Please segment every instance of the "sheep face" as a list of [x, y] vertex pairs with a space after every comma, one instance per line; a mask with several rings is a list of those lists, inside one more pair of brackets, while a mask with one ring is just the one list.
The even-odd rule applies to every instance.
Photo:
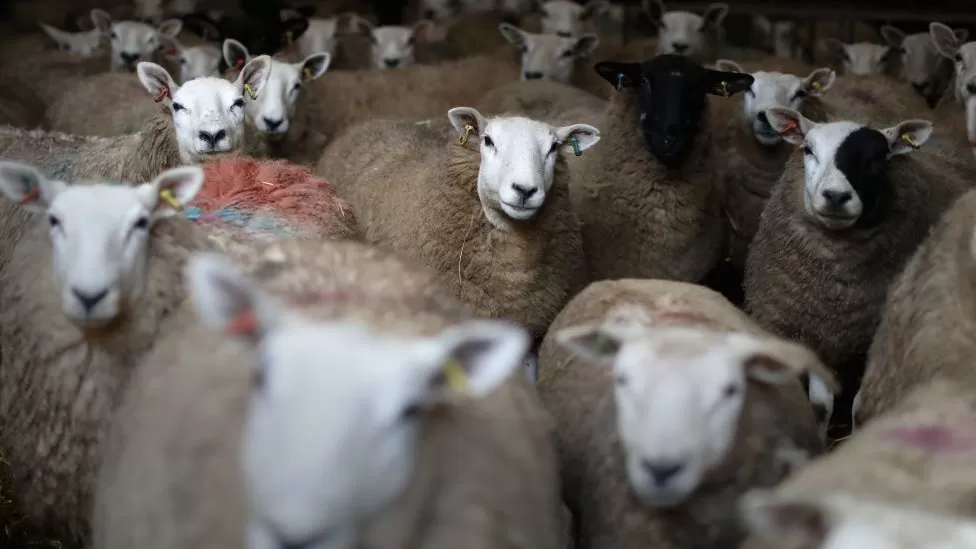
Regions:
[[886, 42], [899, 55], [898, 76], [901, 80], [909, 82], [918, 93], [927, 99], [936, 91], [932, 89], [935, 84], [934, 78], [939, 69], [943, 64], [943, 59], [936, 48], [929, 33], [921, 33], [906, 35], [900, 30], [890, 25], [886, 25], [881, 28], [881, 33]]
[[338, 19], [334, 18], [326, 19], [315, 18], [309, 20], [309, 27], [303, 35], [298, 39], [297, 43], [300, 55], [304, 58], [306, 58], [317, 53], [328, 53], [330, 56], [334, 54], [336, 45], [336, 35], [338, 23]]
[[176, 84], [167, 71], [158, 65], [146, 62], [139, 63], [137, 71], [142, 84], [155, 99], [170, 108], [181, 158], [186, 163], [197, 163], [210, 156], [229, 152], [243, 148], [245, 139], [245, 94], [259, 97], [270, 73], [271, 59], [267, 56], [260, 56], [245, 65], [236, 81], [232, 82], [219, 78], [205, 77], [189, 81], [181, 86]]
[[[69, 185], [60, 181], [48, 180], [32, 166], [0, 161], [0, 188], [6, 197], [30, 211], [44, 214], [50, 227], [53, 275], [60, 294], [62, 310], [65, 316], [80, 327], [91, 328], [109, 324], [142, 298], [145, 285], [151, 228], [158, 220], [179, 213], [174, 204], [181, 207], [194, 197], [203, 184], [203, 170], [198, 167], [181, 167], [164, 172], [152, 182], [135, 187], [115, 184]], [[160, 197], [165, 190], [168, 194], [166, 200]]]
[[374, 68], [383, 70], [409, 66], [414, 63], [414, 47], [418, 38], [425, 38], [428, 31], [432, 30], [433, 23], [427, 19], [419, 21], [411, 27], [393, 26], [384, 26], [376, 27], [368, 21], [360, 17], [353, 17], [352, 22], [353, 28], [371, 39], [371, 52]]
[[866, 43], [845, 44], [835, 39], [828, 39], [828, 46], [834, 50], [842, 65], [844, 74], [864, 76], [885, 74], [890, 71], [891, 63], [894, 59], [895, 50], [888, 46], [878, 44]]
[[40, 22], [40, 25], [45, 32], [57, 45], [60, 51], [68, 52], [85, 58], [90, 57], [96, 50], [100, 49], [102, 34], [97, 28], [89, 31], [71, 32], [65, 32]]
[[180, 72], [180, 83], [183, 84], [195, 78], [210, 77], [219, 77], [222, 54], [219, 48], [209, 45], [201, 45], [189, 47], [185, 47], [175, 39], [165, 37], [161, 37], [164, 48], [164, 54], [168, 60], [178, 65]]
[[157, 28], [144, 23], [131, 21], [113, 22], [108, 14], [102, 10], [94, 9], [91, 14], [93, 22], [102, 35], [109, 38], [111, 50], [111, 70], [117, 72], [128, 71], [133, 72], [138, 62], [150, 59], [152, 55], [162, 47], [161, 34], [174, 39], [182, 29], [182, 22], [178, 19], [172, 19], [165, 21]]
[[934, 44], [939, 53], [952, 61], [954, 65], [956, 80], [955, 94], [958, 102], [963, 105], [970, 98], [976, 96], [976, 42], [964, 43], [965, 37], [959, 35], [950, 28], [940, 23], [930, 23], [930, 33]]
[[748, 74], [711, 70], [682, 55], [660, 55], [642, 63], [600, 62], [595, 65], [595, 70], [621, 93], [635, 93], [638, 105], [638, 120], [635, 121], [652, 154], [666, 166], [677, 167], [685, 161], [705, 127], [703, 120], [707, 107], [706, 94], [729, 96], [749, 88], [753, 83], [753, 77]]
[[530, 346], [530, 337], [522, 328], [500, 321], [467, 322], [427, 338], [392, 338], [372, 332], [368, 327], [344, 321], [317, 321], [287, 310], [219, 256], [201, 253], [191, 259], [187, 272], [191, 293], [202, 320], [253, 347], [260, 360], [245, 431], [244, 460], [245, 481], [252, 512], [248, 534], [248, 549], [273, 549], [298, 546], [335, 549], [352, 547], [359, 523], [393, 502], [408, 484], [413, 470], [419, 431], [426, 413], [433, 408], [461, 404], [460, 399], [485, 397], [518, 370]]
[[463, 5], [462, 0], [421, 0], [421, 18], [437, 22], [444, 22], [460, 15]]
[[486, 216], [494, 226], [505, 227], [510, 220], [521, 221], [532, 219], [542, 208], [553, 181], [558, 153], [573, 151], [575, 147], [581, 153], [599, 140], [599, 131], [590, 125], [576, 124], [557, 128], [543, 122], [521, 117], [500, 117], [486, 120], [477, 110], [466, 107], [455, 107], [448, 112], [448, 117], [459, 135], [467, 139], [480, 139], [480, 163], [477, 188]]
[[753, 27], [757, 29], [762, 35], [764, 46], [773, 52], [774, 55], [786, 58], [792, 58], [797, 46], [796, 27], [796, 23], [792, 21], [772, 21], [766, 17], [757, 15], [752, 18]]
[[[752, 132], [757, 142], [768, 147], [776, 146], [784, 141], [770, 126], [765, 113], [767, 109], [774, 107], [788, 107], [798, 110], [802, 108], [804, 102], [811, 97], [819, 97], [832, 86], [836, 78], [835, 72], [827, 67], [812, 71], [806, 78], [789, 74], [762, 71], [751, 74], [754, 79], [753, 85], [744, 92], [743, 119]], [[727, 60], [720, 60], [715, 63], [716, 68], [724, 71], [741, 73], [745, 72], [737, 63]]]
[[542, 33], [568, 38], [579, 36], [585, 31], [585, 26], [607, 10], [609, 6], [608, 2], [601, 0], [592, 1], [583, 6], [568, 0], [551, 0], [541, 4], [540, 9], [542, 13], [541, 24]]
[[728, 333], [675, 324], [655, 326], [650, 313], [641, 306], [627, 304], [611, 309], [602, 323], [566, 328], [556, 333], [556, 341], [568, 349], [611, 370], [616, 407], [618, 433], [625, 456], [626, 470], [631, 488], [644, 504], [653, 507], [675, 507], [687, 501], [708, 476], [730, 458], [746, 403], [748, 381], [766, 384], [795, 383], [798, 375], [812, 365], [825, 368], [808, 349], [796, 344], [743, 333]]
[[589, 34], [572, 38], [567, 38], [550, 34], [539, 34], [529, 33], [509, 23], [503, 23], [498, 27], [506, 40], [520, 48], [522, 57], [522, 80], [541, 79], [553, 80], [570, 84], [577, 59], [592, 53], [599, 44], [599, 40], [595, 35]]
[[674, 54], [696, 56], [704, 54], [709, 46], [709, 33], [717, 33], [720, 29], [729, 9], [726, 4], [718, 3], [709, 5], [703, 16], [684, 11], [667, 11], [664, 3], [659, 0], [643, 0], [642, 5], [645, 12], [658, 29], [658, 54]]
[[888, 199], [888, 162], [891, 157], [911, 152], [928, 140], [932, 132], [932, 122], [920, 120], [909, 120], [879, 131], [848, 121], [819, 124], [811, 121], [792, 109], [774, 107], [766, 112], [770, 124], [786, 141], [802, 147], [805, 180], [804, 211], [809, 218], [827, 230], [843, 230], [856, 226], [873, 226], [884, 216], [883, 206]]

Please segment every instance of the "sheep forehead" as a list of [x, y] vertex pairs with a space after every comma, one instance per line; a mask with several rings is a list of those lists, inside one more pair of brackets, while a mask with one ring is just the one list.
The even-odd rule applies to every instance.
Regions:
[[958, 53], [962, 56], [964, 64], [964, 70], [961, 72], [968, 77], [976, 75], [976, 42], [968, 42], [959, 48]]
[[936, 52], [936, 50], [929, 33], [918, 33], [907, 35], [900, 46], [908, 53], [914, 55], [920, 55], [923, 53]]
[[701, 26], [704, 19], [700, 16], [691, 12], [681, 11], [669, 11], [662, 16], [661, 20], [667, 30], [673, 32], [681, 31], [690, 32], [697, 31]]
[[134, 188], [121, 184], [117, 185], [105, 184], [77, 184], [68, 187], [56, 196], [49, 209], [50, 213], [58, 217], [66, 231], [75, 231], [81, 226], [86, 234], [94, 232], [110, 232], [119, 226], [125, 224], [138, 212], [145, 213], [147, 208], [138, 197]]
[[315, 35], [319, 35], [328, 37], [332, 37], [335, 33], [337, 26], [337, 19], [333, 18], [315, 18], [309, 20], [309, 26], [304, 36], [311, 32]]
[[144, 43], [156, 35], [157, 31], [154, 27], [144, 23], [131, 21], [122, 21], [113, 23], [113, 29], [119, 38], [119, 41], [129, 45], [136, 43]]
[[852, 60], [859, 59], [869, 59], [875, 61], [879, 60], [888, 50], [888, 46], [877, 44], [863, 43], [847, 44], [845, 47]]
[[577, 39], [564, 37], [553, 34], [541, 34], [525, 33], [525, 40], [527, 48], [527, 53], [532, 52], [537, 52], [541, 56], [559, 56], [563, 51], [573, 49]]
[[515, 152], [519, 152], [535, 150], [541, 154], [545, 154], [556, 140], [556, 136], [551, 127], [543, 122], [522, 117], [500, 117], [489, 120], [483, 133], [490, 136], [499, 150], [507, 150]]
[[559, 22], [570, 22], [578, 20], [583, 11], [583, 7], [575, 3], [564, 0], [552, 0], [544, 4], [546, 16]]
[[757, 100], [762, 100], [781, 105], [787, 107], [790, 103], [790, 99], [797, 88], [803, 83], [804, 79], [795, 75], [776, 72], [769, 72], [761, 71], [753, 73], [754, 81], [752, 88]]
[[182, 56], [186, 61], [191, 71], [206, 72], [206, 76], [218, 70], [221, 54], [220, 50], [215, 47], [207, 45], [199, 45], [183, 49]]
[[173, 96], [173, 101], [181, 104], [192, 112], [196, 111], [227, 110], [237, 99], [241, 98], [241, 93], [233, 83], [218, 77], [202, 77], [191, 80], [180, 86]]
[[699, 394], [713, 392], [730, 381], [745, 376], [740, 362], [736, 362], [729, 354], [722, 335], [689, 328], [666, 328], [651, 330], [623, 345], [616, 366], [627, 374], [628, 388], [632, 386], [645, 397], [648, 393], [671, 392], [680, 386], [689, 394]]
[[821, 165], [825, 164], [829, 158], [833, 158], [837, 150], [850, 134], [863, 127], [862, 125], [849, 121], [839, 121], [835, 122], [822, 124], [808, 131], [806, 135], [806, 141], [813, 145]]
[[412, 34], [412, 29], [400, 26], [382, 26], [374, 29], [373, 34], [378, 44], [382, 46], [389, 45], [406, 46]]
[[270, 98], [275, 95], [283, 97], [300, 78], [300, 67], [293, 64], [280, 61], [273, 59], [270, 73], [262, 94], [258, 101], [264, 98]]

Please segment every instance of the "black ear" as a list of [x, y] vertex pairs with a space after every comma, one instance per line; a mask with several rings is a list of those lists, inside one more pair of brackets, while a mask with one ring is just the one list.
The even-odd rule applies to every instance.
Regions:
[[625, 88], [630, 88], [635, 87], [641, 78], [641, 67], [640, 63], [630, 63], [606, 61], [594, 64], [594, 70], [619, 91]]
[[708, 70], [706, 80], [706, 93], [714, 95], [729, 97], [735, 94], [746, 90], [750, 88], [754, 81], [753, 75], [743, 73]]

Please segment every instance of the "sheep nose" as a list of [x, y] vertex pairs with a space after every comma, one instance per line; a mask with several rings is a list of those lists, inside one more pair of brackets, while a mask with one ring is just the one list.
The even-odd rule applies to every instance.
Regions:
[[657, 485], [663, 485], [684, 469], [684, 464], [679, 462], [651, 462], [646, 460], [642, 462], [642, 466], [652, 478]]
[[769, 127], [769, 123], [768, 118], [765, 112], [763, 111], [764, 112], [760, 112], [757, 116], [758, 121], [762, 124]]
[[689, 49], [689, 45], [685, 43], [675, 42], [671, 44], [675, 53], [679, 54], [683, 53]]
[[851, 200], [853, 196], [850, 191], [837, 191], [828, 189], [821, 192], [822, 195], [832, 207], [839, 207]]
[[556, 34], [561, 37], [566, 38], [568, 38], [572, 37], [572, 33], [567, 31], [558, 31]]
[[385, 64], [387, 68], [394, 68], [398, 66], [401, 60], [397, 59], [384, 59], [384, 64]]
[[913, 82], [912, 85], [915, 90], [920, 93], [924, 93], [927, 83], [925, 82]]
[[976, 83], [971, 83], [967, 84], [966, 89], [969, 94], [976, 94]]
[[215, 133], [204, 131], [201, 130], [198, 135], [200, 139], [208, 143], [212, 149], [221, 139], [226, 138], [226, 134], [225, 130], [220, 130]]
[[136, 62], [139, 58], [139, 54], [135, 53], [121, 52], [119, 57], [127, 64], [132, 64]]
[[262, 117], [266, 127], [268, 131], [274, 131], [282, 125], [284, 119], [270, 119], [266, 117]]
[[531, 197], [537, 192], [537, 188], [533, 187], [528, 187], [513, 183], [512, 188], [520, 197], [523, 203]]
[[524, 78], [527, 80], [541, 79], [544, 75], [540, 72], [534, 71], [526, 71], [528, 72], [524, 72]]
[[106, 297], [108, 293], [108, 289], [103, 289], [102, 291], [95, 293], [86, 293], [75, 288], [72, 288], [72, 292], [82, 306], [84, 307], [85, 311], [90, 313], [98, 303]]

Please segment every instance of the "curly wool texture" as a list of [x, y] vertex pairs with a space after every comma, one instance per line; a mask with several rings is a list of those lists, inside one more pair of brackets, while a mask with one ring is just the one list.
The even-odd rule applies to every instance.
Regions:
[[348, 203], [337, 196], [328, 182], [313, 175], [308, 168], [283, 161], [263, 161], [240, 155], [233, 155], [203, 164], [205, 184], [185, 213], [188, 218], [202, 224], [224, 223], [243, 230], [247, 235], [259, 238], [285, 236], [295, 238], [336, 239], [350, 238], [357, 235], [356, 220]]

